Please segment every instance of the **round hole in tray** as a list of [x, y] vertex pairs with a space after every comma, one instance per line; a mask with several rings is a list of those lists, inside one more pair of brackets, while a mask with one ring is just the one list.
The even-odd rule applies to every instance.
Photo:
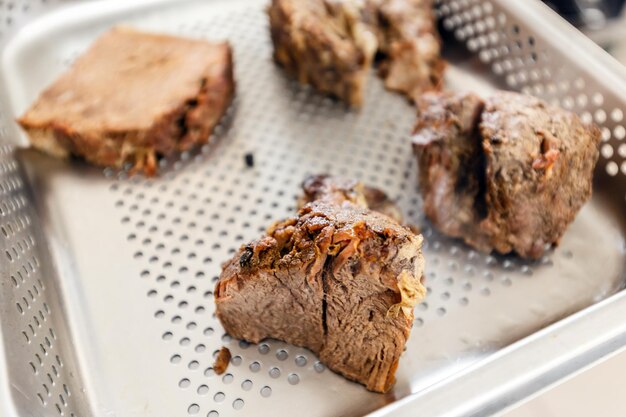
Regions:
[[240, 410], [244, 407], [244, 403], [245, 404], [243, 399], [237, 398], [233, 403], [233, 408], [236, 410]]
[[283, 361], [287, 359], [289, 355], [288, 356], [288, 352], [284, 349], [279, 349], [276, 353], [276, 358], [281, 361]]
[[258, 361], [254, 361], [249, 365], [249, 369], [253, 372], [255, 372], [255, 373], [259, 371], [261, 367], [260, 363]]
[[241, 388], [245, 391], [250, 391], [253, 386], [253, 382], [251, 380], [247, 379], [241, 383]]
[[265, 387], [261, 388], [260, 393], [262, 397], [267, 398], [271, 396], [272, 392], [272, 391], [271, 387], [267, 386], [263, 386]]
[[287, 378], [290, 385], [297, 385], [300, 381], [299, 375], [295, 373], [290, 373]]
[[325, 369], [325, 365], [319, 361], [316, 361], [314, 365], [314, 368], [316, 372], [320, 373], [324, 371]]
[[619, 169], [618, 165], [613, 161], [609, 161], [607, 164], [605, 169], [608, 175], [609, 174], [610, 176], [614, 176], [618, 173]]
[[306, 357], [302, 355], [298, 355], [295, 359], [295, 364], [300, 367], [306, 366], [307, 362], [307, 358]]
[[268, 372], [269, 376], [272, 378], [276, 379], [276, 378], [280, 377], [281, 373], [280, 369], [277, 367], [272, 367]]

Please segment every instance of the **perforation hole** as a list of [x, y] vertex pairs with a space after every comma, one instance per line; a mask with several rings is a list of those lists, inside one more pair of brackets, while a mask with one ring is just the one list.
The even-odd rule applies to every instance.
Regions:
[[272, 391], [271, 387], [267, 386], [264, 386], [260, 391], [261, 396], [265, 398], [269, 398], [271, 396], [272, 392]]

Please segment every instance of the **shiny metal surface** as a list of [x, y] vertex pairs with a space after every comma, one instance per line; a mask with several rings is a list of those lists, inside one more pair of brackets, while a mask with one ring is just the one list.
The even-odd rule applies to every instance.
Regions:
[[[2, 105], [5, 113], [4, 140], [20, 141], [11, 117], [20, 114], [41, 90], [104, 30], [119, 22], [194, 37], [231, 40], [235, 53], [237, 100], [209, 146], [164, 162], [159, 178], [127, 177], [126, 172], [101, 171], [78, 162], [57, 161], [33, 152], [3, 147], [0, 184], [18, 181], [20, 186], [0, 195], [0, 223], [3, 227], [27, 212], [32, 232], [0, 236], [0, 256], [16, 257], [0, 264], [3, 350], [0, 366], [10, 384], [6, 389], [0, 381], [0, 400], [15, 415], [209, 416], [290, 414], [297, 408], [300, 414], [315, 416], [403, 413], [407, 415], [481, 415], [501, 409], [525, 395], [626, 343], [626, 329], [618, 319], [624, 316], [624, 211], [626, 152], [623, 140], [624, 77], [614, 64], [534, 1], [526, 9], [506, 2], [444, 1], [437, 3], [444, 27], [469, 48], [446, 47], [451, 64], [446, 79], [449, 88], [487, 91], [497, 85], [527, 91], [564, 105], [605, 127], [594, 196], [564, 237], [560, 247], [537, 262], [480, 254], [438, 234], [422, 218], [408, 136], [414, 117], [412, 107], [372, 77], [364, 109], [357, 113], [288, 81], [272, 62], [263, 1], [189, 1], [95, 2], [59, 9], [38, 19], [10, 37], [2, 52]], [[309, 351], [273, 341], [251, 346], [226, 336], [213, 313], [212, 289], [222, 264], [241, 243], [254, 238], [274, 220], [292, 214], [301, 178], [316, 171], [357, 177], [388, 192], [426, 236], [428, 299], [416, 309], [416, 322], [392, 393], [375, 395], [325, 369]], [[228, 345], [234, 356], [226, 375], [216, 376], [211, 368], [215, 351]], [[38, 264], [29, 283], [11, 285], [11, 275], [34, 256]], [[48, 325], [30, 337], [30, 319], [45, 303], [51, 311]], [[41, 366], [35, 355], [47, 336], [63, 362], [54, 374], [55, 353], [43, 353]], [[247, 169], [243, 158], [253, 152], [256, 166]], [[577, 44], [563, 49], [564, 39]]]

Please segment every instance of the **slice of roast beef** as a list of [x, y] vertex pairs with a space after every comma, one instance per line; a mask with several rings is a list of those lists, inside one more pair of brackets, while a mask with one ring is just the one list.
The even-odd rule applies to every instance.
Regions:
[[226, 331], [234, 337], [257, 343], [266, 338], [274, 338], [311, 349], [328, 368], [364, 385], [371, 391], [385, 392], [392, 386], [396, 369], [413, 321], [413, 307], [426, 295], [421, 280], [423, 273], [422, 238], [388, 217], [346, 199], [339, 201], [321, 199], [305, 204], [295, 217], [274, 224], [262, 238], [243, 246], [235, 256], [225, 264], [215, 290], [216, 312]]

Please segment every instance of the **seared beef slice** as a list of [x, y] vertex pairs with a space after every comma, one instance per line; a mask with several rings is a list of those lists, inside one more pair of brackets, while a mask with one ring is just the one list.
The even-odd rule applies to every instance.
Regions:
[[412, 325], [414, 305], [424, 297], [425, 289], [421, 283], [423, 271], [422, 238], [388, 217], [345, 200], [339, 203], [323, 201], [310, 202], [300, 209], [297, 216], [277, 223], [270, 228], [264, 237], [245, 246], [225, 265], [215, 291], [217, 314], [227, 332], [235, 337], [257, 343], [266, 338], [274, 338], [311, 349], [330, 369], [364, 385], [371, 391], [386, 392], [393, 383], [395, 371]]
[[534, 97], [508, 92], [498, 92], [484, 102], [475, 95], [447, 93], [429, 95], [420, 100], [413, 145], [418, 161], [420, 187], [423, 193], [425, 213], [440, 230], [449, 235], [462, 238], [469, 244], [482, 251], [515, 252], [525, 258], [539, 258], [548, 246], [556, 244], [581, 207], [591, 196], [593, 170], [598, 157], [599, 130], [595, 126], [583, 124], [575, 114], [550, 105]]
[[228, 43], [216, 43], [141, 32], [125, 27], [119, 27], [105, 33], [57, 80], [47, 89], [18, 121], [28, 134], [34, 147], [58, 157], [79, 156], [94, 164], [119, 168], [128, 163], [148, 174], [154, 174], [156, 167], [156, 157], [187, 149], [196, 144], [207, 142], [210, 134], [230, 104], [234, 93], [231, 52]]

